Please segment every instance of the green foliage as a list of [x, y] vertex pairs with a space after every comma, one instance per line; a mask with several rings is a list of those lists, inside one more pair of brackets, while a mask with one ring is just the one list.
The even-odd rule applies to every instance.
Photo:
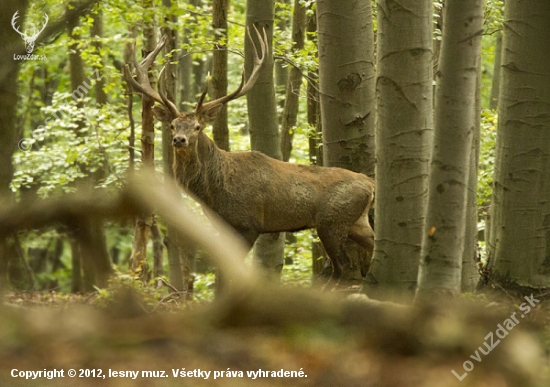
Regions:
[[122, 105], [111, 104], [100, 107], [90, 106], [89, 99], [84, 99], [85, 106], [80, 108], [68, 93], [56, 93], [53, 98], [52, 105], [41, 109], [46, 116], [45, 123], [33, 131], [29, 131], [29, 136], [20, 143], [22, 150], [13, 155], [16, 169], [12, 183], [12, 189], [15, 193], [22, 188], [37, 187], [37, 193], [43, 197], [62, 192], [71, 192], [75, 190], [73, 183], [78, 179], [105, 168], [106, 159], [110, 161], [109, 166], [110, 174], [100, 181], [100, 186], [119, 185], [127, 167], [126, 137], [128, 124], [124, 114], [124, 109]]
[[503, 18], [504, 8], [504, 1], [500, 0], [488, 0], [485, 2], [484, 17], [484, 24], [485, 34], [492, 34], [502, 29]]
[[493, 179], [495, 160], [495, 148], [498, 118], [497, 114], [493, 110], [485, 109], [482, 113], [480, 139], [480, 150], [477, 197], [481, 215], [486, 214], [491, 200]]
[[210, 273], [197, 273], [195, 277], [194, 288], [194, 299], [201, 301], [211, 301], [214, 299], [215, 277], [214, 273], [208, 272]]

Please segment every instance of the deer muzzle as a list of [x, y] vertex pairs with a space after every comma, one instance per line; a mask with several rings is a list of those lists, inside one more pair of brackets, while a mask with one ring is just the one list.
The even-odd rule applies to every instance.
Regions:
[[186, 136], [184, 135], [177, 135], [173, 137], [173, 146], [177, 148], [188, 146], [188, 140]]

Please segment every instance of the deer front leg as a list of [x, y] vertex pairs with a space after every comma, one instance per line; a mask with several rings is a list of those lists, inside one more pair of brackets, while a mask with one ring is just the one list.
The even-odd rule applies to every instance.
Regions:
[[[248, 251], [250, 251], [259, 235], [259, 233], [253, 230], [245, 229], [235, 229], [245, 240], [247, 244]], [[217, 295], [221, 294], [227, 291], [229, 284], [224, 274], [217, 270], [216, 273], [216, 283], [215, 290]]]

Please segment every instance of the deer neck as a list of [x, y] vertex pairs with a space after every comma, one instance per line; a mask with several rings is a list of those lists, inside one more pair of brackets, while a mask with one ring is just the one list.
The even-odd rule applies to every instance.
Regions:
[[223, 188], [223, 171], [225, 168], [225, 155], [206, 134], [200, 131], [197, 141], [194, 146], [184, 151], [175, 151], [174, 160], [174, 174], [179, 184], [190, 191], [211, 207], [214, 205], [212, 196], [218, 189]]

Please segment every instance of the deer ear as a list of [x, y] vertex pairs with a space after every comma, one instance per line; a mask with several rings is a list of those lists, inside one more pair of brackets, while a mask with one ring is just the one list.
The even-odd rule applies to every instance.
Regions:
[[154, 106], [153, 108], [153, 112], [156, 118], [160, 121], [164, 123], [169, 123], [176, 117], [173, 117], [171, 113], [166, 109], [162, 107], [158, 106]]
[[205, 123], [209, 123], [213, 121], [217, 116], [220, 112], [222, 107], [223, 107], [223, 104], [219, 104], [212, 107], [200, 113], [200, 119]]

